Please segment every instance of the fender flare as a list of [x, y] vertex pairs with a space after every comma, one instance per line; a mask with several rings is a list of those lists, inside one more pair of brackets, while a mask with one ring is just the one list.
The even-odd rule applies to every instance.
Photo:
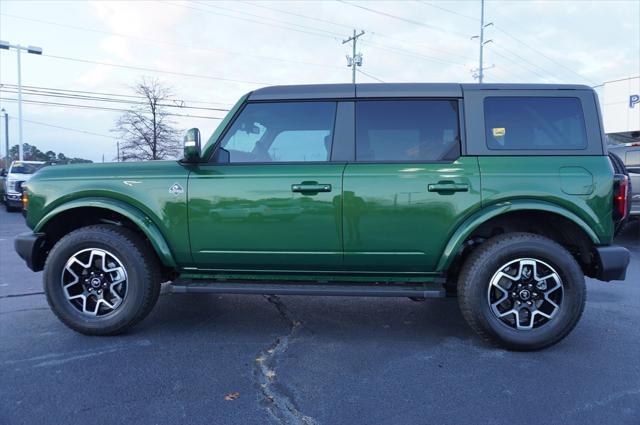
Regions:
[[149, 240], [163, 265], [170, 267], [176, 267], [176, 263], [173, 255], [163, 235], [156, 224], [152, 221], [150, 217], [137, 208], [122, 202], [108, 198], [90, 197], [92, 198], [80, 198], [61, 204], [50, 211], [38, 222], [34, 228], [34, 233], [40, 233], [49, 220], [61, 213], [72, 209], [84, 207], [101, 208], [115, 212], [131, 220], [145, 235]]
[[530, 200], [517, 200], [511, 201], [503, 202], [486, 207], [476, 212], [469, 217], [461, 224], [457, 228], [450, 238], [441, 256], [436, 269], [439, 272], [445, 272], [457, 255], [466, 239], [481, 225], [487, 221], [500, 215], [510, 212], [530, 210], [547, 212], [559, 215], [571, 221], [584, 231], [585, 233], [595, 245], [601, 244], [599, 238], [589, 225], [577, 215], [562, 207], [552, 203], [542, 201]]

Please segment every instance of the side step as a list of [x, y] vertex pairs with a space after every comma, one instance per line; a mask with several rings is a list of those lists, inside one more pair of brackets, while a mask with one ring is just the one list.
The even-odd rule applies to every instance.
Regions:
[[433, 298], [445, 297], [445, 290], [441, 284], [435, 283], [429, 283], [405, 285], [401, 284], [372, 284], [340, 283], [327, 283], [323, 284], [311, 283], [238, 282], [230, 281], [209, 281], [188, 280], [175, 282], [170, 285], [171, 293], [206, 293], [231, 294], [295, 295], [338, 296], [400, 297]]

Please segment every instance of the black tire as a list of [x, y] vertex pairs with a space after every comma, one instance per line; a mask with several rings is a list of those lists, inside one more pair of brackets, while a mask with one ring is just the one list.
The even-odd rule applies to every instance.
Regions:
[[[559, 244], [545, 237], [528, 233], [509, 233], [492, 238], [474, 250], [463, 265], [458, 282], [458, 295], [459, 305], [464, 317], [472, 329], [489, 342], [511, 350], [526, 351], [542, 349], [556, 343], [569, 334], [581, 317], [586, 301], [586, 287], [583, 272], [573, 256]], [[562, 283], [562, 300], [556, 313], [544, 325], [528, 330], [520, 330], [508, 325], [493, 312], [488, 299], [489, 288], [492, 277], [511, 261], [517, 259], [534, 259], [545, 263], [555, 269]]]
[[[75, 230], [64, 237], [54, 246], [47, 258], [43, 274], [43, 284], [48, 303], [58, 318], [71, 329], [87, 335], [112, 335], [120, 333], [135, 325], [149, 314], [159, 297], [161, 280], [159, 263], [151, 246], [134, 232], [121, 226], [109, 225], [92, 225]], [[62, 274], [66, 263], [75, 254], [84, 249], [90, 248], [104, 250], [116, 256], [126, 271], [127, 279], [126, 293], [118, 306], [107, 315], [89, 316], [81, 311], [67, 299], [62, 283]]]
[[9, 205], [9, 203], [5, 203], [5, 208], [7, 212], [15, 212], [19, 211], [19, 208], [15, 207]]

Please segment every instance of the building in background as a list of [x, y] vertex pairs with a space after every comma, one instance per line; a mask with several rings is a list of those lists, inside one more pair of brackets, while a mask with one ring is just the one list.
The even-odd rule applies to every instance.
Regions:
[[597, 88], [601, 106], [604, 126], [604, 130], [611, 142], [623, 143], [634, 142], [640, 142], [640, 76], [636, 76], [627, 78], [606, 82]]

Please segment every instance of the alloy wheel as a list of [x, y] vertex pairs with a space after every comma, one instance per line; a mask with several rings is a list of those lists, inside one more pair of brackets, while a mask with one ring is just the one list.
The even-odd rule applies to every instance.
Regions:
[[66, 298], [72, 306], [82, 313], [89, 316], [103, 316], [113, 313], [122, 303], [126, 295], [128, 279], [126, 270], [120, 260], [113, 254], [103, 249], [89, 248], [77, 252], [70, 257], [64, 266], [61, 278], [62, 287]]
[[538, 259], [528, 258], [519, 258], [502, 265], [491, 278], [487, 294], [487, 300], [493, 313], [502, 323], [516, 330], [530, 330], [539, 328], [545, 325], [555, 317], [560, 309], [563, 300], [564, 290], [561, 277], [550, 265]]

